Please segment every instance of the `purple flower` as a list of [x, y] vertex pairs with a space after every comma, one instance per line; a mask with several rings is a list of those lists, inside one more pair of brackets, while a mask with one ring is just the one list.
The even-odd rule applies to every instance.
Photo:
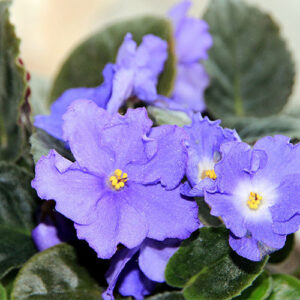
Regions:
[[175, 83], [174, 90], [171, 99], [161, 98], [162, 102], [161, 107], [164, 103], [168, 108], [178, 110], [201, 112], [205, 110], [204, 93], [209, 84], [209, 77], [200, 61], [209, 58], [207, 53], [212, 44], [212, 38], [209, 32], [209, 25], [203, 20], [186, 16], [192, 1], [183, 1], [171, 9], [169, 16], [173, 24], [176, 46], [175, 44], [178, 62], [177, 67], [177, 77]]
[[298, 230], [300, 223], [299, 215], [300, 209], [300, 145], [294, 145], [290, 143], [288, 138], [283, 136], [261, 138], [253, 147], [241, 142], [231, 142], [221, 145], [222, 160], [215, 165], [216, 180], [218, 191], [205, 191], [205, 200], [211, 207], [211, 214], [222, 218], [225, 225], [231, 232], [229, 242], [232, 248], [240, 255], [251, 260], [258, 261], [265, 255], [283, 247], [286, 239], [286, 235]]
[[74, 88], [66, 90], [51, 106], [51, 111], [50, 115], [37, 115], [35, 118], [34, 125], [39, 128], [44, 130], [51, 135], [58, 139], [62, 140], [63, 133], [62, 130], [62, 126], [63, 122], [62, 117], [71, 103], [76, 100], [80, 99], [84, 99], [93, 101], [100, 107], [105, 108], [109, 99], [110, 99], [112, 90], [112, 82], [114, 74], [114, 68], [113, 64], [107, 64], [103, 71], [104, 82], [97, 87], [93, 88]]
[[211, 121], [206, 117], [202, 118], [201, 114], [199, 113], [193, 115], [192, 124], [188, 126], [184, 126], [185, 131], [187, 132], [190, 138], [187, 142], [188, 152], [188, 159], [186, 175], [189, 180], [182, 187], [181, 192], [188, 196], [203, 196], [203, 188], [210, 189], [214, 189], [216, 176], [214, 170], [214, 166], [221, 159], [220, 148], [223, 143], [240, 140], [235, 130], [224, 129], [219, 125], [221, 121]]
[[76, 239], [75, 230], [72, 222], [60, 214], [55, 211], [52, 216], [48, 215], [38, 226], [33, 229], [32, 233], [32, 237], [36, 246], [39, 251], [43, 251], [51, 247], [61, 243], [70, 241]]
[[175, 126], [168, 125], [152, 128], [152, 122], [148, 117], [145, 109], [128, 110], [125, 116], [117, 114], [111, 115], [91, 101], [79, 100], [71, 104], [64, 118], [63, 130], [65, 139], [69, 144], [76, 161], [72, 162], [64, 158], [52, 149], [46, 157], [42, 157], [36, 166], [36, 176], [32, 183], [40, 198], [48, 200], [52, 199], [56, 200], [56, 210], [75, 222], [78, 238], [86, 240], [101, 258], [110, 258], [115, 252], [119, 243], [130, 249], [136, 247], [147, 237], [162, 241], [167, 238], [176, 238], [185, 239], [200, 225], [197, 216], [197, 206], [195, 202], [183, 199], [180, 195], [180, 183], [186, 169], [187, 151], [184, 144], [186, 137], [184, 130]]
[[117, 112], [127, 99], [133, 96], [137, 96], [141, 100], [148, 102], [154, 101], [157, 97], [157, 92], [156, 87], [159, 75], [163, 69], [165, 61], [167, 58], [167, 42], [153, 35], [149, 34], [144, 36], [141, 44], [137, 47], [136, 42], [132, 39], [132, 35], [128, 33], [119, 49], [115, 64], [108, 63], [103, 71], [104, 82], [96, 88], [74, 88], [66, 91], [51, 105], [51, 112], [49, 116], [39, 115], [35, 117], [35, 126], [44, 130], [58, 139], [62, 139], [62, 116], [73, 101], [81, 99], [94, 101], [98, 106], [106, 109], [111, 113]]
[[125, 37], [124, 41], [119, 50], [116, 61], [115, 68], [115, 74], [113, 80], [113, 86], [112, 95], [107, 105], [107, 110], [112, 113], [117, 112], [127, 99], [133, 96], [135, 96], [141, 100], [150, 103], [157, 99], [157, 88], [158, 76], [162, 71], [168, 55], [167, 50], [168, 47], [167, 42], [154, 35], [150, 34], [144, 36], [141, 44], [137, 47], [136, 43], [132, 38], [132, 36], [129, 32]]
[[145, 296], [150, 294], [158, 282], [165, 282], [164, 274], [167, 263], [169, 259], [179, 247], [180, 241], [176, 239], [168, 239], [162, 242], [157, 241], [150, 239], [146, 239], [140, 246], [133, 249], [129, 249], [125, 248], [116, 253], [112, 260], [111, 265], [106, 275], [107, 280], [109, 284], [108, 289], [104, 292], [103, 297], [106, 300], [114, 299], [113, 294], [114, 289], [117, 283], [120, 294], [124, 296], [133, 296], [137, 299], [143, 299]]

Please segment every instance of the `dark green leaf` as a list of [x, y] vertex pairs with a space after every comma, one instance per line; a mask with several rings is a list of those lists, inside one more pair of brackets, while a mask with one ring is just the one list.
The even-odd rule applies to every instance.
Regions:
[[252, 285], [245, 290], [244, 290], [240, 296], [234, 298], [234, 300], [247, 300], [251, 299], [256, 300], [265, 300], [270, 294], [272, 290], [272, 279], [268, 274], [264, 273], [262, 273], [253, 283]]
[[211, 77], [211, 85], [208, 89], [206, 94], [207, 106], [210, 113], [219, 118], [225, 119], [230, 116], [244, 116], [263, 117], [280, 112], [286, 103], [291, 92], [294, 81], [295, 70], [290, 53], [286, 46], [285, 42], [280, 35], [279, 28], [270, 16], [239, 0], [213, 0], [210, 5], [204, 17], [210, 26], [210, 30], [213, 36], [214, 44], [210, 52], [210, 57], [206, 64], [207, 70]]
[[300, 118], [293, 117], [289, 115], [285, 114], [277, 115], [262, 118], [247, 117], [241, 118], [228, 118], [224, 121], [224, 125], [228, 127], [236, 129], [240, 136], [245, 142], [252, 143], [261, 138], [268, 135], [273, 135], [280, 134], [288, 136], [292, 139], [300, 139]]
[[189, 125], [191, 122], [191, 120], [187, 114], [183, 112], [179, 111], [174, 111], [166, 109], [163, 109], [152, 106], [148, 106], [147, 110], [148, 110], [149, 115], [154, 121], [156, 125], [161, 125], [166, 124], [177, 125], [181, 127], [185, 125]]
[[19, 64], [17, 60], [19, 56], [19, 41], [15, 34], [13, 25], [9, 21], [9, 17], [8, 8], [10, 4], [10, 1], [1, 1], [0, 4], [0, 160], [16, 160], [20, 155], [23, 149], [24, 139], [25, 138], [23, 130], [19, 124], [21, 119], [20, 112], [20, 108], [23, 103], [25, 98], [26, 84], [25, 78], [26, 74], [24, 68]]
[[147, 299], [156, 300], [183, 300], [185, 299], [182, 293], [180, 292], [166, 292], [164, 293], [155, 295], [147, 298]]
[[65, 143], [55, 138], [48, 134], [44, 131], [39, 129], [37, 129], [35, 133], [34, 132], [30, 138], [31, 149], [31, 153], [33, 157], [35, 163], [43, 156], [47, 155], [50, 149], [54, 149], [63, 156], [70, 159], [70, 160], [74, 160], [72, 155], [71, 153], [66, 147]]
[[294, 234], [291, 234], [287, 236], [287, 239], [284, 247], [281, 249], [275, 252], [270, 255], [269, 263], [280, 263], [284, 261], [289, 255], [293, 249], [295, 245], [295, 239]]
[[188, 240], [184, 242], [180, 248], [170, 259], [166, 269], [166, 280], [168, 284], [175, 287], [184, 288], [183, 292], [184, 296], [187, 300], [200, 299], [219, 299], [229, 299], [240, 294], [240, 292], [249, 286], [261, 272], [266, 262], [266, 258], [261, 262], [252, 262], [236, 255], [230, 248], [228, 242], [228, 231], [224, 228], [218, 228], [202, 228]]
[[135, 41], [140, 43], [144, 35], [151, 33], [160, 37], [169, 42], [169, 58], [165, 65], [165, 69], [160, 78], [158, 88], [160, 94], [168, 96], [172, 90], [175, 78], [176, 62], [174, 51], [174, 47], [172, 27], [170, 23], [167, 19], [156, 17], [144, 17], [114, 24], [95, 34], [85, 41], [74, 50], [64, 64], [58, 74], [52, 88], [50, 100], [53, 101], [59, 97], [63, 91], [69, 88], [87, 86], [91, 87], [99, 85], [102, 80], [101, 73], [105, 65], [109, 62], [115, 62], [115, 60], [119, 46], [122, 44], [124, 37], [127, 32], [131, 32]]
[[30, 257], [36, 252], [35, 247], [31, 238], [31, 231], [35, 225], [34, 220], [34, 216], [36, 208], [36, 196], [30, 185], [31, 176], [18, 167], [5, 164], [3, 161], [0, 165], [0, 279], [11, 270], [20, 266]]
[[78, 259], [75, 250], [72, 246], [65, 244], [60, 244], [37, 254], [30, 259], [23, 267], [20, 271], [15, 281], [12, 293], [12, 300], [31, 300], [35, 299], [44, 300], [71, 300], [100, 300], [102, 291], [94, 279], [90, 277], [90, 276], [84, 268], [78, 264]]
[[[16, 269], [12, 271], [3, 278], [2, 277], [1, 282], [4, 288], [5, 288], [7, 299], [11, 299], [11, 294], [13, 286], [13, 284], [19, 270], [17, 269]], [[1, 300], [1, 296], [0, 298]]]
[[273, 290], [268, 300], [293, 300], [300, 299], [300, 281], [294, 277], [284, 274], [276, 274], [271, 276], [273, 277], [272, 278]]

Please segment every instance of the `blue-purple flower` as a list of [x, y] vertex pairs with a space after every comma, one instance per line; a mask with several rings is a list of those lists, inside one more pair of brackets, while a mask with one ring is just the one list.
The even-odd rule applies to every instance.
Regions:
[[135, 96], [146, 102], [151, 102], [157, 99], [157, 92], [156, 87], [158, 80], [158, 75], [162, 72], [167, 55], [167, 42], [154, 35], [150, 34], [144, 36], [141, 43], [138, 47], [136, 43], [132, 38], [132, 34], [128, 33], [119, 49], [115, 64], [109, 63], [106, 65], [103, 71], [104, 82], [96, 88], [74, 88], [66, 91], [51, 105], [51, 112], [49, 116], [43, 115], [36, 115], [34, 125], [44, 130], [58, 139], [62, 139], [62, 116], [73, 101], [81, 99], [94, 101], [100, 107], [107, 109], [111, 113], [115, 113], [124, 103], [130, 97]]
[[177, 65], [177, 75], [173, 92], [171, 99], [162, 98], [163, 102], [167, 103], [168, 108], [178, 110], [184, 110], [188, 112], [201, 112], [205, 110], [204, 93], [209, 84], [209, 77], [200, 61], [209, 58], [207, 53], [212, 44], [212, 38], [209, 32], [209, 25], [203, 20], [186, 16], [188, 10], [191, 5], [191, 1], [183, 1], [171, 9], [169, 13], [169, 17], [173, 23], [175, 40], [176, 53], [178, 62]]
[[161, 241], [167, 238], [186, 239], [199, 225], [196, 202], [183, 199], [180, 195], [180, 186], [181, 180], [185, 173], [187, 157], [187, 151], [184, 144], [187, 137], [183, 129], [169, 125], [151, 128], [152, 122], [148, 117], [145, 109], [128, 110], [125, 116], [117, 114], [110, 115], [106, 110], [99, 108], [93, 101], [79, 100], [71, 105], [63, 118], [64, 122], [63, 128], [64, 138], [68, 143], [76, 161], [71, 162], [52, 150], [36, 164], [36, 175], [32, 185], [37, 191], [40, 198], [48, 200], [52, 199], [56, 200], [56, 210], [74, 222], [78, 238], [86, 240], [101, 258], [110, 258], [115, 252], [119, 243], [130, 249], [139, 246], [146, 237]]
[[225, 225], [231, 231], [229, 242], [232, 248], [240, 255], [251, 260], [258, 261], [265, 255], [283, 247], [286, 239], [286, 235], [294, 232], [299, 229], [300, 222], [299, 218], [300, 204], [300, 145], [294, 145], [290, 143], [288, 138], [283, 136], [261, 138], [253, 147], [241, 142], [231, 142], [221, 145], [222, 160], [215, 165], [216, 182], [218, 191], [205, 191], [205, 200], [211, 208], [212, 215], [221, 217]]
[[121, 295], [126, 296], [134, 296], [134, 298], [138, 300], [151, 293], [157, 283], [165, 281], [164, 274], [167, 263], [170, 258], [178, 249], [180, 241], [176, 239], [168, 239], [162, 242], [151, 239], [146, 239], [140, 246], [133, 249], [124, 248], [117, 252], [113, 258], [109, 269], [106, 276], [109, 285], [103, 296], [104, 300], [114, 299], [113, 292], [116, 285], [118, 285], [118, 289]]
[[199, 113], [192, 116], [192, 124], [183, 127], [190, 138], [186, 143], [188, 148], [188, 158], [186, 175], [188, 180], [182, 187], [182, 193], [188, 196], [203, 196], [203, 188], [210, 189], [214, 189], [216, 176], [214, 169], [215, 164], [221, 159], [220, 148], [223, 143], [240, 140], [235, 130], [224, 129], [219, 125], [221, 121], [211, 121], [206, 117], [202, 118], [201, 114]]

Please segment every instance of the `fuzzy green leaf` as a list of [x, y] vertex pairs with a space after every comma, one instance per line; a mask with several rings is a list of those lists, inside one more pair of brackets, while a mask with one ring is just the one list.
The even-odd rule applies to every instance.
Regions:
[[174, 52], [174, 45], [172, 27], [170, 22], [166, 19], [158, 17], [152, 17], [148, 16], [135, 19], [128, 21], [116, 23], [95, 34], [85, 41], [74, 50], [64, 64], [58, 74], [53, 85], [50, 98], [52, 102], [59, 97], [64, 90], [74, 87], [91, 87], [99, 85], [102, 80], [101, 73], [105, 65], [109, 62], [114, 62], [120, 45], [122, 44], [124, 37], [127, 32], [131, 32], [135, 41], [140, 43], [144, 35], [150, 33], [160, 37], [168, 42], [169, 48], [169, 56], [164, 70], [159, 79], [158, 90], [160, 94], [168, 96], [172, 91], [175, 78], [176, 68], [176, 60]]
[[21, 115], [20, 116], [21, 106], [23, 103], [25, 98], [26, 84], [26, 73], [24, 69], [17, 60], [19, 56], [19, 41], [15, 34], [13, 25], [10, 23], [9, 18], [8, 8], [11, 2], [9, 1], [1, 1], [0, 4], [0, 160], [8, 160], [13, 161], [19, 158], [23, 149], [24, 142], [25, 137], [23, 129], [20, 125]]
[[208, 89], [206, 95], [207, 106], [210, 113], [219, 118], [225, 119], [229, 116], [244, 116], [263, 117], [280, 112], [286, 103], [292, 91], [295, 73], [294, 66], [289, 50], [280, 34], [278, 25], [274, 22], [270, 16], [253, 7], [246, 4], [240, 0], [212, 0], [204, 18], [210, 26], [210, 31], [213, 37], [214, 44], [209, 54], [209, 59], [206, 64], [207, 70], [211, 77], [211, 85]]
[[274, 274], [276, 275], [272, 275], [272, 278], [273, 290], [268, 300], [293, 300], [300, 299], [300, 281], [294, 277], [284, 274]]
[[264, 273], [262, 273], [253, 283], [252, 285], [245, 290], [244, 290], [240, 296], [234, 298], [234, 300], [247, 300], [251, 299], [260, 300], [265, 300], [271, 294], [272, 288], [272, 279], [268, 274]]
[[12, 300], [32, 300], [36, 299], [45, 300], [71, 300], [100, 300], [102, 291], [95, 281], [82, 266], [79, 265], [75, 249], [71, 246], [66, 244], [60, 244], [37, 254], [30, 259], [23, 267], [20, 271], [14, 283], [12, 294]]
[[252, 143], [261, 138], [268, 135], [274, 136], [272, 135], [280, 134], [288, 136], [292, 139], [300, 139], [300, 118], [285, 114], [277, 115], [262, 118], [248, 117], [240, 118], [236, 117], [230, 118], [225, 118], [224, 124], [228, 127], [236, 129], [241, 138], [246, 142]]
[[183, 288], [184, 297], [188, 300], [201, 299], [217, 300], [229, 299], [240, 294], [246, 288], [252, 283], [261, 272], [266, 262], [266, 259], [260, 262], [253, 262], [245, 259], [235, 254], [230, 248], [228, 242], [228, 231], [222, 227], [217, 228], [202, 228], [188, 240], [184, 242], [180, 248], [171, 258], [167, 266], [165, 276], [168, 284], [175, 287]]
[[54, 149], [63, 156], [70, 159], [70, 160], [74, 160], [74, 159], [71, 153], [66, 147], [65, 143], [55, 138], [48, 134], [44, 131], [37, 128], [36, 132], [31, 135], [30, 140], [31, 147], [31, 151], [30, 151], [33, 157], [35, 163], [43, 156], [47, 155], [50, 149]]
[[2, 162], [0, 165], [0, 279], [11, 270], [19, 267], [30, 257], [36, 252], [35, 247], [31, 238], [31, 231], [36, 224], [34, 222], [34, 217], [36, 210], [36, 196], [30, 185], [31, 177], [28, 173], [17, 167]]

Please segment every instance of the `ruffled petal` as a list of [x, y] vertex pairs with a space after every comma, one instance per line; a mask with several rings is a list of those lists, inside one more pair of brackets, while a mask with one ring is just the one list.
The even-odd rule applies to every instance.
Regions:
[[186, 200], [180, 196], [180, 187], [170, 191], [165, 190], [160, 184], [144, 186], [140, 184], [131, 183], [130, 190], [127, 194], [128, 199], [128, 203], [138, 211], [144, 214], [148, 224], [149, 231], [147, 237], [162, 241], [168, 238], [174, 238], [185, 239], [189, 237], [191, 233], [199, 227], [198, 212], [198, 208], [195, 201]]
[[187, 157], [187, 150], [184, 143], [187, 138], [187, 136], [183, 129], [176, 126], [168, 125], [158, 126], [152, 129], [148, 139], [153, 141], [147, 145], [151, 148], [154, 147], [153, 142], [155, 143], [157, 151], [156, 152], [148, 163], [142, 165], [132, 164], [127, 166], [128, 173], [133, 181], [146, 184], [149, 183], [155, 183], [159, 182], [168, 189], [173, 189], [179, 184], [184, 175], [186, 167]]
[[254, 238], [248, 237], [238, 238], [231, 234], [230, 233], [229, 239], [229, 243], [231, 248], [241, 256], [253, 261], [259, 261], [261, 260], [263, 256], [259, 248], [258, 243]]
[[78, 167], [77, 163], [73, 163], [60, 156], [56, 151], [51, 150], [47, 156], [40, 159], [36, 165], [35, 172], [36, 176], [32, 182], [32, 187], [37, 191], [39, 198], [49, 200], [54, 199], [56, 202], [56, 210], [75, 222], [82, 224], [91, 224], [97, 217], [95, 211], [97, 202], [101, 197], [103, 193], [104, 179], [84, 172]]
[[99, 108], [96, 104], [91, 101], [81, 100], [77, 100], [70, 106], [67, 112], [63, 117], [64, 121], [63, 129], [64, 133], [64, 139], [68, 141], [72, 152], [76, 160], [82, 168], [86, 168], [88, 171], [98, 175], [101, 174], [109, 174], [109, 172], [113, 172], [114, 155], [111, 150], [101, 144], [103, 127], [111, 121], [111, 116], [103, 109]]
[[129, 199], [128, 192], [124, 189], [124, 191], [107, 193], [98, 203], [96, 211], [97, 219], [92, 224], [84, 225], [75, 224], [77, 234], [80, 239], [85, 239], [96, 252], [100, 258], [110, 258], [115, 253], [118, 244], [122, 244], [128, 248], [133, 248], [141, 244], [144, 239], [147, 235], [148, 231], [147, 221], [143, 213], [139, 211], [129, 204], [128, 197]]

